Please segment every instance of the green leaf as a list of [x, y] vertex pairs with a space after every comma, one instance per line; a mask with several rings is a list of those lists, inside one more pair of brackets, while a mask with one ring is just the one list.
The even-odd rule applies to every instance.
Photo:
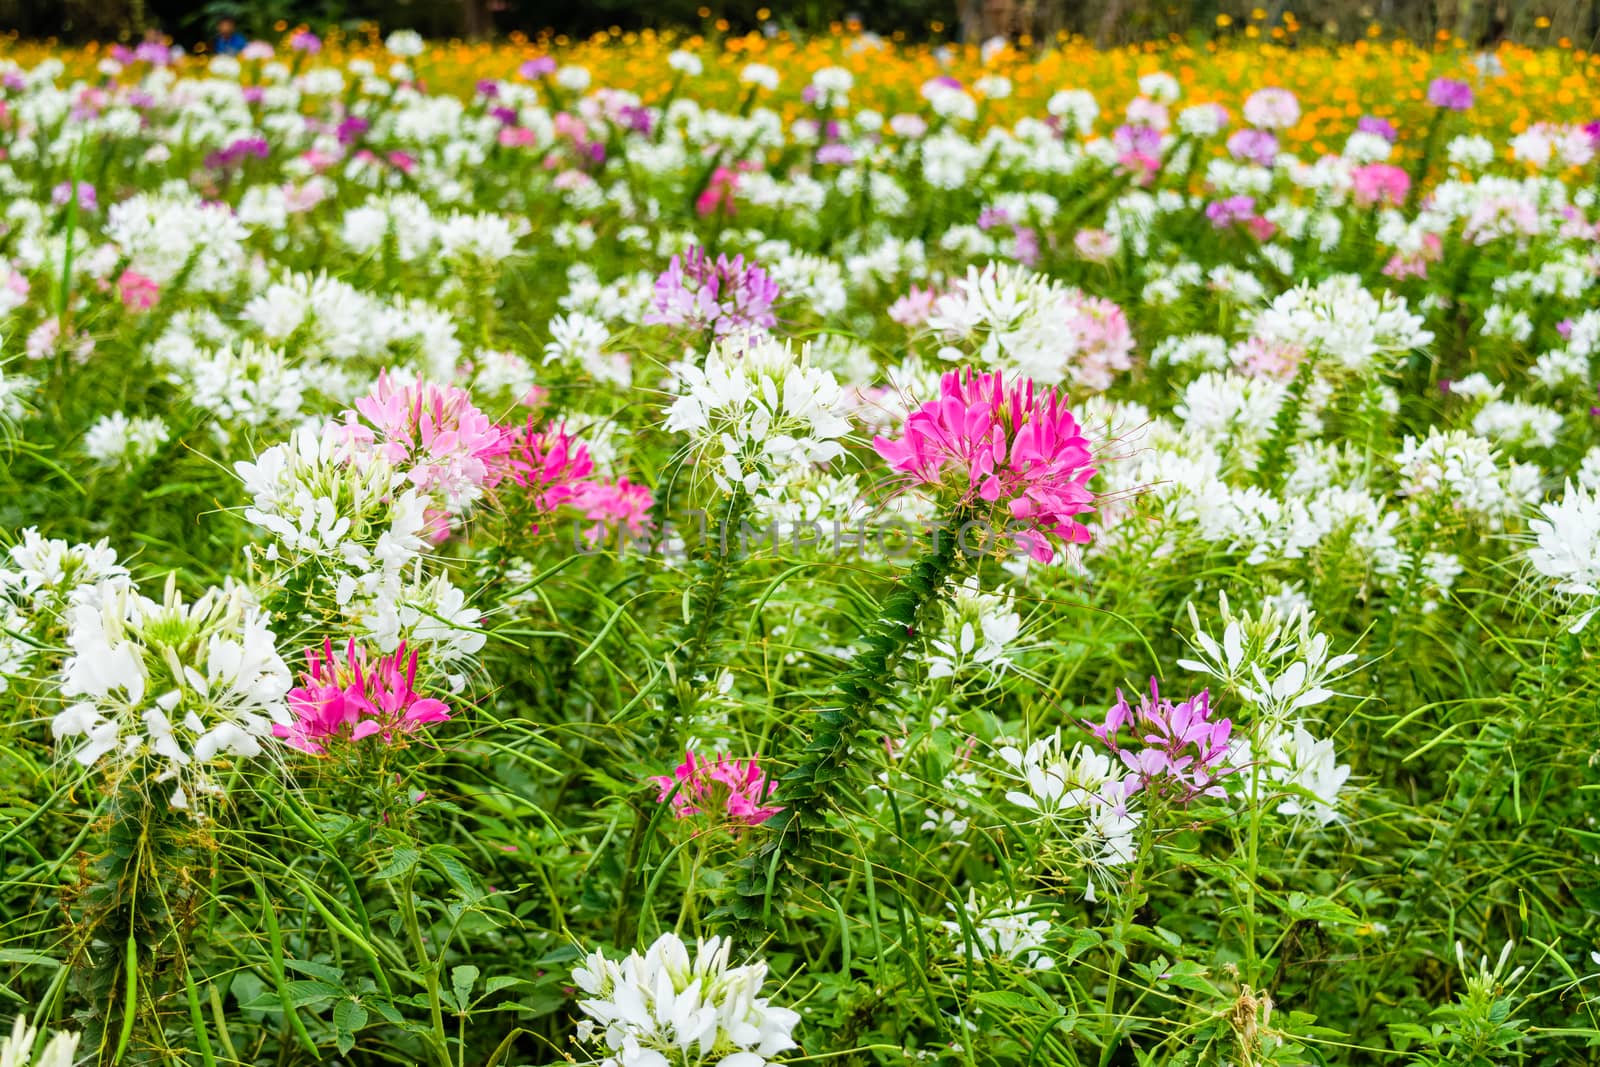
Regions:
[[42, 953], [20, 949], [0, 949], [0, 963], [30, 965], [45, 965], [58, 968], [63, 965], [59, 960]]
[[453, 852], [440, 848], [430, 849], [428, 856], [429, 860], [463, 897], [469, 900], [478, 900], [482, 895], [474, 882], [470, 872]]
[[376, 873], [376, 877], [380, 879], [390, 879], [410, 871], [417, 863], [421, 857], [421, 852], [416, 849], [405, 847], [396, 847], [389, 862]]
[[283, 962], [285, 969], [300, 972], [336, 985], [342, 984], [344, 980], [344, 973], [342, 969], [330, 965], [303, 960], [287, 959]]
[[568, 998], [560, 992], [546, 992], [517, 1003], [516, 1006], [527, 1012], [534, 1017], [539, 1017], [551, 1014], [563, 1008], [568, 1002]]
[[1359, 921], [1355, 915], [1345, 907], [1330, 899], [1318, 896], [1312, 896], [1299, 892], [1290, 892], [1285, 903], [1285, 911], [1292, 918], [1298, 920], [1310, 920], [1338, 925], [1355, 925]]
[[480, 974], [479, 968], [473, 965], [467, 964], [453, 967], [451, 971], [451, 982], [458, 1006], [462, 1013], [466, 1011], [472, 989]]
[[1101, 943], [1103, 939], [1101, 934], [1097, 930], [1085, 928], [1073, 931], [1072, 939], [1065, 952], [1065, 959], [1070, 962], [1075, 959], [1089, 948]]
[[233, 975], [229, 988], [241, 1010], [262, 1012], [279, 1010], [280, 1006], [275, 993], [267, 994], [265, 982], [252, 971], [242, 970]]
[[290, 1004], [297, 1008], [307, 1006], [322, 1000], [343, 997], [344, 989], [326, 982], [309, 980], [295, 980], [284, 983], [284, 987], [288, 992]]
[[[363, 1028], [367, 1023], [369, 1016], [367, 1009], [359, 1002], [353, 999], [340, 1000], [335, 1006], [333, 1013], [333, 1021], [337, 1030], [352, 1035]], [[348, 1052], [348, 1047], [341, 1051]]]
[[1014, 1011], [1035, 1014], [1041, 1012], [1041, 1005], [1033, 999], [1011, 991], [995, 990], [977, 993], [972, 997], [973, 1003]]

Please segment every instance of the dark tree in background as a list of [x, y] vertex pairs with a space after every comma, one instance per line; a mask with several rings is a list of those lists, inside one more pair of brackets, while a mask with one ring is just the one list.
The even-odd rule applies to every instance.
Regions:
[[1358, 39], [1375, 20], [1392, 33], [1429, 41], [1442, 31], [1476, 44], [1491, 44], [1503, 37], [1532, 44], [1594, 48], [1600, 31], [1600, 0], [1367, 0], [726, 0], [445, 0], [0, 0], [0, 28], [31, 37], [55, 36], [67, 41], [129, 39], [154, 26], [188, 47], [207, 39], [218, 18], [233, 17], [248, 36], [274, 38], [277, 24], [354, 28], [373, 21], [384, 29], [411, 28], [431, 37], [493, 38], [518, 30], [532, 35], [546, 29], [578, 36], [611, 28], [700, 27], [709, 22], [699, 12], [708, 9], [737, 33], [769, 26], [803, 33], [825, 31], [830, 24], [852, 18], [878, 33], [902, 31], [911, 39], [945, 38], [982, 39], [997, 34], [1049, 42], [1060, 30], [1080, 34], [1105, 46], [1180, 35], [1209, 36], [1217, 32], [1217, 15], [1227, 13], [1240, 22], [1257, 5], [1267, 14], [1258, 24], [1271, 28], [1292, 15], [1306, 31], [1300, 38]]

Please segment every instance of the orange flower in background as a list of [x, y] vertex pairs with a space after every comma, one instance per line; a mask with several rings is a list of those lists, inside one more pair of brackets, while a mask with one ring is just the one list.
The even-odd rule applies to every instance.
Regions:
[[[1038, 52], [1010, 46], [987, 58], [977, 45], [909, 45], [840, 28], [833, 33], [801, 40], [782, 32], [771, 38], [754, 33], [711, 41], [698, 34], [613, 29], [576, 42], [565, 35], [514, 38], [504, 43], [436, 42], [415, 64], [431, 90], [470, 96], [483, 79], [513, 79], [521, 62], [540, 54], [590, 70], [594, 84], [630, 89], [651, 103], [666, 95], [675, 78], [667, 58], [679, 48], [700, 54], [705, 70], [696, 80], [695, 96], [709, 105], [736, 108], [746, 89], [738, 75], [749, 62], [778, 69], [783, 82], [762, 103], [794, 116], [806, 107], [800, 94], [818, 69], [841, 66], [855, 77], [849, 107], [888, 115], [919, 106], [921, 85], [944, 74], [970, 85], [983, 75], [1001, 75], [1013, 84], [1010, 96], [988, 101], [977, 122], [986, 125], [1042, 115], [1049, 96], [1064, 88], [1088, 89], [1107, 114], [1119, 114], [1138, 93], [1137, 77], [1162, 69], [1179, 79], [1185, 104], [1213, 101], [1234, 108], [1263, 84], [1287, 88], [1308, 105], [1306, 116], [1285, 134], [1288, 143], [1308, 148], [1316, 142], [1335, 143], [1347, 132], [1351, 117], [1367, 113], [1387, 118], [1402, 127], [1425, 124], [1430, 110], [1424, 91], [1432, 78], [1452, 77], [1472, 84], [1478, 101], [1459, 129], [1494, 133], [1525, 128], [1535, 115], [1546, 121], [1589, 121], [1588, 71], [1598, 60], [1583, 52], [1503, 44], [1491, 55], [1476, 55], [1447, 40], [1429, 47], [1402, 40], [1371, 40], [1343, 46], [1220, 37], [1197, 47], [1183, 40], [1099, 50], [1081, 38], [1067, 37]], [[65, 63], [70, 76], [94, 80], [105, 49], [93, 45], [63, 50], [51, 42], [0, 41], [0, 55], [28, 66], [52, 55]], [[340, 64], [352, 58], [390, 61], [375, 26], [355, 33], [329, 33], [317, 61]], [[1235, 17], [1218, 16], [1218, 29], [1238, 28]], [[191, 55], [181, 66], [201, 66], [210, 58]]]

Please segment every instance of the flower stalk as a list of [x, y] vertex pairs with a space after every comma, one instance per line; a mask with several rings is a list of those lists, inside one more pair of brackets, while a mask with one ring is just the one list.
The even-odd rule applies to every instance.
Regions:
[[955, 534], [969, 516], [953, 515], [949, 530], [936, 528], [922, 557], [880, 607], [877, 623], [860, 642], [853, 667], [837, 679], [830, 704], [813, 713], [810, 736], [793, 769], [779, 780], [784, 809], [764, 823], [774, 831], [743, 859], [732, 882], [732, 897], [716, 915], [746, 925], [770, 925], [802, 866], [819, 858], [831, 814], [850, 787], [855, 745], [876, 721], [900, 660], [928, 626], [940, 618], [947, 589], [968, 561]]

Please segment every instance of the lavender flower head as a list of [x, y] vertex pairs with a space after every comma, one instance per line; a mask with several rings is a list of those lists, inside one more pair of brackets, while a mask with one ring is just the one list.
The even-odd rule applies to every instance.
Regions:
[[1375, 134], [1394, 144], [1398, 138], [1398, 132], [1393, 124], [1387, 120], [1376, 116], [1368, 115], [1360, 118], [1355, 128], [1360, 132]]
[[81, 181], [65, 181], [55, 186], [52, 191], [52, 204], [57, 207], [65, 207], [72, 201], [75, 185], [78, 208], [83, 213], [94, 213], [98, 208], [98, 200], [96, 188], [88, 183]]
[[674, 256], [668, 268], [657, 277], [651, 310], [644, 317], [645, 324], [710, 329], [718, 339], [737, 333], [764, 333], [777, 323], [771, 309], [780, 294], [777, 284], [754, 262], [747, 266], [742, 256], [719, 256], [714, 262], [697, 246], [681, 256]]
[[1463, 81], [1446, 78], [1436, 78], [1429, 85], [1427, 91], [1427, 101], [1435, 107], [1456, 111], [1466, 111], [1472, 107], [1474, 100], [1473, 90], [1469, 84]]
[[1004, 208], [986, 207], [979, 212], [976, 224], [980, 230], [987, 231], [992, 228], [1009, 224], [1011, 220], [1008, 212]]
[[854, 162], [855, 158], [853, 151], [846, 144], [835, 142], [822, 145], [816, 153], [816, 160], [819, 164], [828, 165], [848, 165]]
[[1154, 159], [1160, 157], [1162, 136], [1161, 131], [1149, 126], [1129, 124], [1118, 127], [1113, 134], [1113, 143], [1120, 153], [1134, 152]]
[[1279, 145], [1277, 139], [1271, 132], [1260, 129], [1247, 128], [1238, 130], [1228, 138], [1227, 147], [1230, 153], [1235, 159], [1269, 167], [1273, 165], [1276, 159]]
[[[1155, 679], [1151, 680], [1149, 693], [1135, 706], [1129, 704], [1119, 688], [1116, 704], [1109, 709], [1104, 723], [1088, 723], [1094, 736], [1118, 756], [1142, 789], [1173, 796], [1182, 804], [1201, 796], [1224, 798], [1227, 793], [1220, 780], [1238, 769], [1229, 758], [1233, 750], [1231, 719], [1213, 720], [1208, 690], [1176, 703], [1161, 696]], [[1135, 736], [1119, 740], [1125, 731]]]
[[141, 43], [134, 49], [134, 58], [157, 67], [165, 67], [172, 62], [172, 54], [169, 46], [156, 41], [146, 41]]
[[1205, 209], [1206, 216], [1216, 228], [1221, 229], [1247, 221], [1255, 216], [1255, 203], [1253, 197], [1246, 195], [1237, 195], [1209, 203]]
[[549, 56], [541, 56], [524, 61], [520, 66], [518, 72], [521, 77], [528, 80], [534, 80], [554, 73], [557, 68], [556, 60]]

